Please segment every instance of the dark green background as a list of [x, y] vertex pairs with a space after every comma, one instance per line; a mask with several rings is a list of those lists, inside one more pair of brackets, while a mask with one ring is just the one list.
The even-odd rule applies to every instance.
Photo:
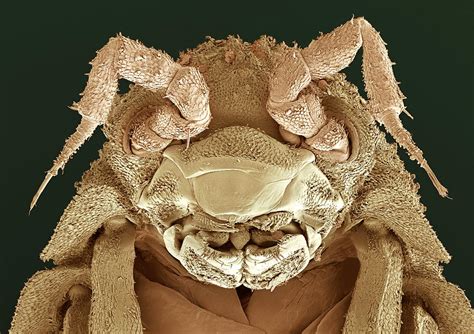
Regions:
[[[25, 282], [35, 271], [52, 267], [39, 261], [39, 254], [47, 243], [62, 212], [74, 194], [73, 185], [96, 157], [105, 137], [98, 130], [66, 167], [64, 174], [54, 178], [30, 216], [27, 211], [30, 200], [67, 136], [72, 133], [81, 118], [67, 107], [78, 100], [88, 78], [82, 74], [90, 71], [89, 62], [99, 48], [118, 32], [176, 56], [180, 50], [192, 48], [209, 36], [224, 38], [230, 34], [238, 34], [246, 41], [253, 41], [263, 34], [272, 35], [279, 41], [294, 42], [304, 46], [321, 32], [328, 32], [354, 16], [364, 16], [381, 34], [388, 46], [390, 57], [395, 63], [394, 72], [406, 97], [407, 110], [415, 116], [415, 121], [402, 115], [402, 120], [413, 134], [439, 178], [449, 189], [452, 200], [440, 198], [425, 173], [400, 150], [409, 170], [417, 175], [423, 202], [428, 208], [427, 217], [453, 258], [445, 270], [446, 277], [463, 288], [471, 300], [473, 296], [473, 252], [471, 246], [474, 231], [472, 215], [473, 199], [473, 98], [473, 10], [471, 1], [431, 1], [352, 3], [321, 1], [267, 3], [255, 2], [223, 1], [215, 3], [175, 1], [167, 4], [131, 2], [87, 3], [83, 1], [55, 4], [19, 2], [1, 7], [1, 60], [2, 74], [1, 87], [2, 201], [0, 300], [0, 330], [4, 332], [8, 328], [16, 301]], [[362, 89], [360, 52], [354, 64], [344, 72]]]

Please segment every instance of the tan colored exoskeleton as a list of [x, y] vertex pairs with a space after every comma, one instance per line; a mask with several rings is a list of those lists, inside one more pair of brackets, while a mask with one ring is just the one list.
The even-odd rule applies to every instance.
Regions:
[[[229, 290], [242, 286], [254, 290], [277, 290], [331, 263], [343, 263], [347, 258], [357, 259], [357, 278], [348, 296], [345, 310], [333, 305], [315, 319], [296, 321], [287, 329], [262, 310], [239, 331], [326, 333], [330, 317], [340, 318], [341, 328], [346, 333], [442, 332], [467, 334], [474, 326], [472, 309], [462, 290], [443, 279], [440, 264], [451, 259], [426, 220], [416, 184], [397, 155], [396, 144], [389, 144], [375, 122], [382, 123], [391, 135], [426, 170], [441, 196], [447, 197], [447, 190], [441, 185], [398, 118], [405, 108], [383, 40], [364, 18], [354, 18], [327, 35], [321, 36], [304, 49], [278, 44], [268, 36], [249, 44], [231, 36], [226, 40], [210, 40], [182, 54], [177, 63], [162, 51], [148, 48], [119, 34], [97, 52], [82, 99], [71, 107], [84, 116], [76, 132], [68, 140], [31, 204], [32, 208], [48, 182], [100, 124], [108, 138], [99, 156], [77, 187], [77, 194], [65, 211], [40, 259], [53, 261], [58, 267], [36, 273], [27, 283], [20, 296], [12, 324], [11, 333], [53, 332], [138, 333], [143, 331], [182, 332], [190, 325], [176, 320], [173, 328], [147, 316], [143, 308], [151, 308], [135, 293], [134, 266], [143, 235], [152, 234], [194, 280]], [[363, 72], [368, 101], [364, 100], [339, 71], [350, 64], [361, 46], [363, 50]], [[118, 80], [124, 78], [135, 83], [127, 94], [117, 95]], [[193, 333], [204, 331], [205, 324], [195, 323]], [[218, 333], [220, 319], [211, 328]]]

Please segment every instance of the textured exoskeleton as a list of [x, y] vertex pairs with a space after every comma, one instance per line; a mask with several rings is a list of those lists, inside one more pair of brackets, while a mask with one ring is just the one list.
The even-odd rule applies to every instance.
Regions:
[[[425, 218], [416, 183], [397, 154], [397, 144], [389, 144], [376, 122], [381, 122], [394, 137], [426, 169], [441, 195], [447, 195], [398, 118], [404, 107], [382, 39], [365, 19], [356, 18], [312, 42], [307, 48], [290, 47], [265, 36], [250, 44], [232, 36], [224, 40], [210, 39], [194, 49], [182, 53], [177, 63], [164, 53], [118, 35], [97, 53], [83, 99], [72, 107], [83, 115], [83, 122], [65, 146], [33, 202], [33, 206], [47, 182], [100, 124], [107, 138], [99, 156], [77, 186], [77, 193], [66, 209], [40, 259], [54, 261], [56, 268], [37, 272], [22, 289], [12, 323], [11, 333], [56, 332], [131, 333], [152, 332], [327, 333], [343, 331], [347, 333], [467, 333], [474, 328], [474, 314], [463, 291], [443, 278], [441, 265], [451, 259]], [[359, 48], [363, 46], [364, 74], [369, 101], [364, 100], [339, 71], [349, 65]], [[248, 299], [240, 298], [235, 315], [224, 305], [246, 286]], [[124, 77], [135, 83], [126, 94], [116, 96], [117, 80]], [[160, 293], [151, 291], [152, 283], [163, 288]]]

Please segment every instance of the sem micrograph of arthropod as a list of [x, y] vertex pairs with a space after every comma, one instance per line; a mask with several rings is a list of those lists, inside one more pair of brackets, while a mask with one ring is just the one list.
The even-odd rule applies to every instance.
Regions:
[[[69, 107], [81, 115], [80, 123], [64, 145], [31, 202], [32, 213], [41, 210], [41, 201], [48, 192], [47, 185], [99, 128], [106, 138], [97, 158], [85, 172], [40, 257], [55, 264], [51, 268], [37, 271], [22, 288], [11, 324], [10, 333], [145, 333], [338, 333], [469, 333], [474, 327], [473, 311], [462, 289], [446, 280], [441, 267], [451, 259], [426, 217], [418, 184], [399, 156], [403, 151], [425, 171], [439, 196], [446, 198], [449, 194], [418, 147], [400, 119], [410, 117], [392, 67], [386, 44], [374, 26], [364, 17], [355, 16], [333, 30], [315, 37], [307, 46], [285, 43], [265, 34], [252, 42], [232, 34], [222, 39], [209, 37], [192, 49], [181, 51], [176, 60], [167, 53], [119, 32], [107, 40], [91, 61], [86, 85], [79, 100]], [[366, 98], [342, 71], [352, 63], [358, 52], [362, 52], [362, 74]], [[129, 91], [120, 94], [119, 83], [123, 79], [130, 81]]]

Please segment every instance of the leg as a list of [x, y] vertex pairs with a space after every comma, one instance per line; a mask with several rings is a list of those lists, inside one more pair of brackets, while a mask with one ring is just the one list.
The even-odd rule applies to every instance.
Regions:
[[[38, 272], [28, 281], [21, 293], [10, 330], [11, 333], [35, 333], [39, 332], [58, 333], [63, 326], [65, 333], [83, 333], [89, 331], [93, 333], [142, 333], [142, 328], [140, 311], [134, 288], [133, 269], [135, 255], [134, 251], [135, 231], [134, 225], [122, 218], [116, 218], [108, 220], [104, 225], [104, 232], [99, 236], [94, 245], [94, 251], [91, 268], [83, 267], [62, 266], [52, 269]], [[69, 300], [69, 308], [65, 309]]]
[[89, 316], [91, 305], [91, 291], [89, 288], [79, 284], [75, 285], [69, 290], [68, 295], [70, 301], [70, 305], [66, 312], [63, 322], [63, 330], [64, 334], [79, 334], [88, 333], [89, 323]]
[[142, 333], [142, 328], [140, 310], [134, 288], [133, 268], [135, 256], [134, 244], [135, 240], [135, 226], [124, 218], [113, 218], [104, 224], [104, 231], [95, 242], [91, 270], [92, 303], [91, 307], [89, 328], [92, 333]]
[[402, 316], [402, 322], [401, 333], [409, 333], [418, 334], [429, 333], [436, 334], [440, 332], [438, 326], [433, 318], [424, 308], [421, 300], [414, 298], [407, 298], [403, 297]]
[[[73, 104], [71, 108], [78, 111], [84, 117], [73, 135], [67, 139], [65, 145], [33, 198], [30, 209], [34, 206], [40, 195], [51, 178], [56, 175], [59, 169], [63, 169], [68, 160], [91, 135], [97, 126], [106, 122], [115, 95], [118, 88], [118, 79], [124, 78], [144, 87], [153, 90], [166, 89], [166, 97], [171, 103], [164, 105], [162, 111], [155, 115], [152, 121], [156, 128], [162, 128], [165, 123], [169, 128], [166, 133], [155, 133], [152, 138], [153, 147], [144, 147], [151, 150], [161, 150], [173, 139], [184, 139], [201, 132], [206, 128], [210, 121], [209, 98], [209, 90], [202, 76], [197, 69], [190, 67], [183, 67], [175, 62], [165, 53], [145, 46], [139, 42], [127, 38], [120, 35], [111, 38], [107, 44], [97, 52], [97, 56], [91, 62], [92, 67], [86, 87], [79, 102]], [[142, 131], [138, 141], [145, 142], [147, 133]]]
[[400, 329], [403, 269], [403, 256], [400, 243], [390, 232], [375, 221], [370, 222], [366, 221], [353, 232], [353, 239], [361, 266], [352, 296], [351, 303], [345, 320], [344, 333], [371, 333], [375, 332], [388, 333], [398, 333]]
[[13, 334], [32, 333], [58, 333], [63, 323], [63, 313], [61, 311], [68, 299], [66, 296], [71, 287], [80, 284], [86, 286], [90, 286], [90, 269], [86, 267], [73, 267], [63, 266], [48, 270], [39, 271], [28, 280], [21, 292], [15, 311], [9, 333]]
[[448, 282], [443, 277], [430, 277], [426, 274], [418, 275], [414, 273], [409, 273], [404, 281], [403, 290], [404, 295], [421, 301], [424, 308], [434, 320], [435, 324], [429, 319], [422, 319], [428, 321], [433, 328], [436, 325], [441, 333], [470, 333], [474, 327], [474, 312], [471, 307], [469, 301], [460, 288]]

